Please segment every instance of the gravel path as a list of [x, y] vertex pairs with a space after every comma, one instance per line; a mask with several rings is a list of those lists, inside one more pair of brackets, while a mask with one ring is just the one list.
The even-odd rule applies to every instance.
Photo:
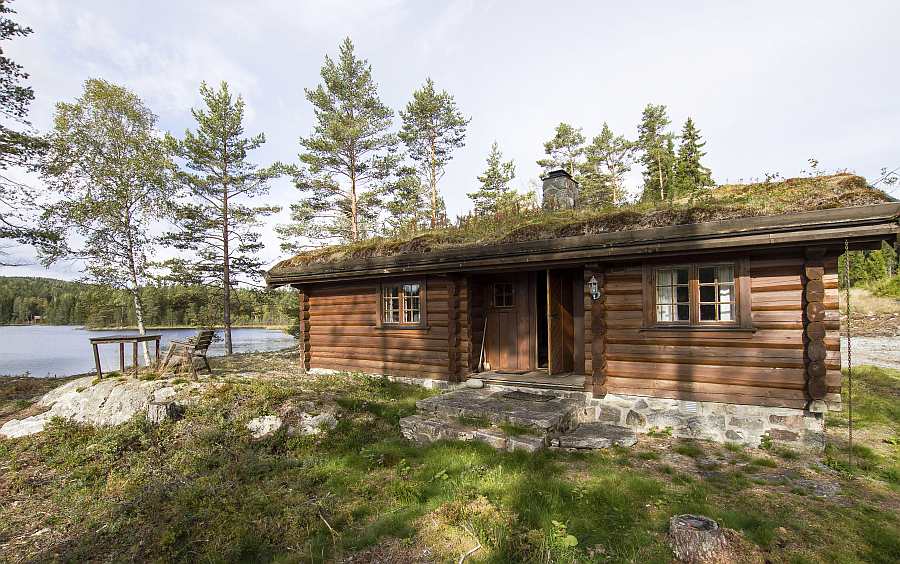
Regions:
[[[900, 370], [900, 337], [861, 337], [853, 337], [852, 348], [853, 365], [871, 364]], [[842, 337], [842, 366], [847, 367], [847, 340]]]

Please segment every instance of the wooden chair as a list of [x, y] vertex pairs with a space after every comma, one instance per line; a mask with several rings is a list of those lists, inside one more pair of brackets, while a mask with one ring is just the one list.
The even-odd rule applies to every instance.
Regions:
[[174, 340], [170, 342], [170, 346], [164, 359], [160, 366], [159, 373], [163, 374], [170, 364], [174, 364], [178, 366], [185, 363], [190, 367], [193, 376], [196, 380], [198, 373], [195, 365], [195, 361], [202, 360], [205, 369], [211, 373], [211, 369], [207, 356], [208, 349], [213, 339], [215, 330], [200, 330], [196, 336], [183, 341]]

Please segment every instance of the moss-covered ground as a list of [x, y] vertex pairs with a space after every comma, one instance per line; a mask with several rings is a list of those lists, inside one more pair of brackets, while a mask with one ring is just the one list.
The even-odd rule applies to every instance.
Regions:
[[[313, 377], [298, 377], [293, 355], [265, 353], [215, 360], [213, 380], [220, 382], [187, 408], [184, 419], [152, 427], [139, 417], [120, 427], [97, 429], [56, 420], [42, 435], [0, 442], [0, 561], [263, 561], [432, 562], [457, 561], [461, 554], [481, 544], [466, 562], [671, 562], [664, 536], [669, 517], [682, 512], [703, 513], [734, 530], [738, 560], [753, 562], [897, 562], [900, 558], [900, 487], [896, 468], [900, 430], [900, 373], [872, 368], [855, 370], [856, 448], [861, 449], [854, 472], [846, 464], [846, 416], [830, 416], [831, 446], [823, 457], [780, 448], [754, 449], [674, 439], [663, 433], [641, 437], [636, 447], [591, 453], [499, 453], [479, 443], [443, 442], [423, 447], [407, 443], [399, 434], [398, 419], [415, 411], [415, 401], [432, 393], [421, 388], [347, 374]], [[265, 440], [252, 441], [244, 425], [252, 417], [275, 412], [290, 403], [311, 402], [338, 412], [339, 426], [319, 436], [288, 436], [283, 430]]]

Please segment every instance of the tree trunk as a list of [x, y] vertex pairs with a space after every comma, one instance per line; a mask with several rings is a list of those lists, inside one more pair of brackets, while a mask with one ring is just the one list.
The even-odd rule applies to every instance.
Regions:
[[434, 140], [432, 136], [430, 147], [430, 178], [431, 200], [431, 228], [433, 229], [437, 228], [437, 201], [436, 178], [435, 151]]
[[[136, 322], [139, 334], [143, 336], [146, 332], [144, 324], [142, 299], [140, 297], [140, 288], [137, 276], [137, 267], [134, 258], [134, 245], [130, 232], [127, 237], [129, 272], [132, 286], [129, 289], [133, 299], [133, 303], [135, 310]], [[142, 345], [144, 360], [146, 365], [150, 366], [150, 359], [148, 343], [145, 340]]]
[[230, 268], [228, 214], [228, 194], [227, 185], [223, 191], [223, 301], [223, 319], [225, 343], [226, 355], [230, 355], [233, 353], [231, 323], [230, 298]]
[[663, 177], [662, 168], [661, 164], [661, 160], [659, 155], [657, 152], [656, 160], [657, 160], [659, 182], [660, 192], [659, 190], [660, 197], [660, 201], [665, 200]]
[[356, 177], [355, 156], [351, 156], [351, 220], [351, 240], [356, 243], [359, 239], [358, 208], [356, 185]]

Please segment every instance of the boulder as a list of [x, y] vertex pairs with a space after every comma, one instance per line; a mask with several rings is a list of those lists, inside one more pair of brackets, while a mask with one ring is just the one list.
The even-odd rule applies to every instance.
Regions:
[[326, 412], [316, 415], [312, 415], [304, 413], [300, 414], [298, 423], [289, 428], [289, 434], [312, 435], [316, 435], [320, 433], [325, 429], [332, 429], [336, 427], [338, 422], [334, 415]]
[[475, 389], [479, 389], [484, 387], [484, 383], [483, 380], [476, 378], [471, 378], [465, 381], [465, 387]]
[[167, 381], [148, 381], [126, 378], [108, 378], [95, 383], [92, 375], [71, 381], [50, 391], [39, 400], [38, 405], [49, 409], [43, 413], [19, 420], [10, 420], [0, 428], [0, 436], [12, 438], [25, 436], [43, 431], [47, 423], [54, 417], [59, 417], [76, 422], [99, 426], [121, 425], [139, 412], [145, 412], [158, 391], [169, 386]]
[[246, 427], [250, 432], [253, 439], [262, 439], [271, 436], [283, 427], [283, 421], [280, 417], [273, 415], [266, 415], [251, 419], [247, 424]]

